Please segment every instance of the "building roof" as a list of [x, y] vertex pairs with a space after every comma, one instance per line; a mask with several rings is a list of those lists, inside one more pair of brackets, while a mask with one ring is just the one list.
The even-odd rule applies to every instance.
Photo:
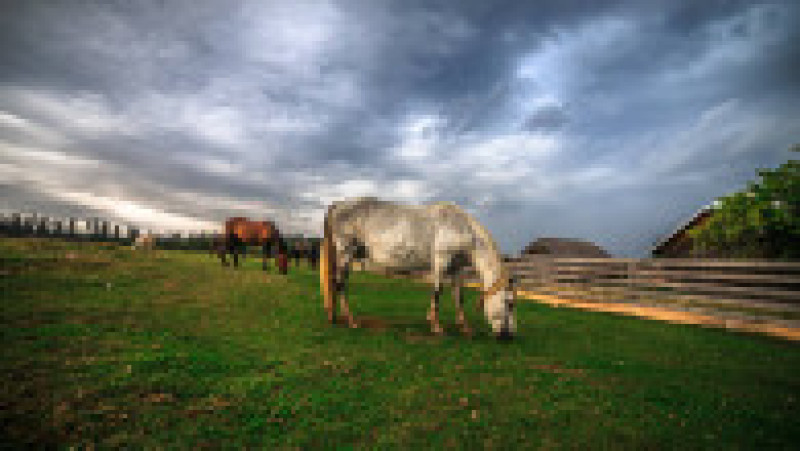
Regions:
[[577, 239], [557, 238], [539, 238], [524, 248], [521, 254], [545, 254], [569, 257], [595, 257], [606, 258], [611, 257], [609, 253], [593, 243]]
[[679, 224], [672, 233], [668, 234], [655, 244], [651, 251], [651, 255], [660, 251], [670, 243], [681, 235], [695, 226], [704, 218], [712, 214], [715, 204], [713, 203], [703, 206], [690, 217]]

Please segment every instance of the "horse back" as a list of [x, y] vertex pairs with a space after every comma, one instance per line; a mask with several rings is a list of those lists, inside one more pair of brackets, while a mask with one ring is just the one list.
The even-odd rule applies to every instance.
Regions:
[[389, 266], [402, 267], [423, 266], [430, 265], [434, 253], [451, 254], [469, 252], [474, 245], [475, 241], [469, 222], [457, 206], [450, 204], [439, 204], [424, 206], [407, 206], [368, 198], [363, 201], [355, 200], [333, 205], [329, 212], [329, 219], [337, 241], [343, 246], [354, 242], [366, 248], [369, 259], [375, 263]]
[[272, 240], [277, 237], [277, 229], [274, 223], [270, 221], [261, 221], [258, 225], [256, 236], [260, 239], [260, 241], [264, 242]]

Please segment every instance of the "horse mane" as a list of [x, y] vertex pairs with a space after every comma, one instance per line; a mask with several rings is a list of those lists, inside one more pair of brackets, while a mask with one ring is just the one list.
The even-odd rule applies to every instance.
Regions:
[[488, 250], [499, 258], [500, 254], [499, 249], [494, 240], [485, 227], [470, 214], [453, 202], [444, 201], [433, 204], [437, 209], [451, 211], [460, 216], [464, 217], [467, 221], [470, 227], [483, 242]]
[[330, 204], [327, 211], [326, 218], [331, 218], [330, 220], [340, 221], [346, 218], [365, 206], [386, 203], [373, 196], [362, 196], [362, 197], [343, 199], [345, 200], [335, 201]]
[[364, 205], [380, 203], [385, 203], [385, 201], [382, 201], [376, 197], [372, 196], [364, 196], [360, 197], [352, 198], [333, 202], [329, 207], [329, 212], [335, 209], [340, 210], [345, 210], [358, 207]]

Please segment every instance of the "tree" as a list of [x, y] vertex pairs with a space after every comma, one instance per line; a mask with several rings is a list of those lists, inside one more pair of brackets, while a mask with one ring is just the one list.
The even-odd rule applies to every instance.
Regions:
[[[713, 213], [707, 222], [689, 233], [695, 252], [725, 257], [746, 258], [800, 259], [800, 161], [791, 159], [774, 170], [758, 170], [760, 180], [748, 183], [748, 189], [718, 199], [715, 203]], [[800, 153], [800, 145], [795, 145], [789, 150]]]

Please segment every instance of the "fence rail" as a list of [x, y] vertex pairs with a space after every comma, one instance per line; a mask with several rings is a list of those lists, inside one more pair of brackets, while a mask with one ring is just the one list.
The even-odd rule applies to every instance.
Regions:
[[[517, 287], [529, 293], [578, 299], [599, 301], [695, 304], [710, 306], [736, 306], [764, 310], [800, 312], [800, 262], [786, 262], [754, 260], [730, 260], [672, 259], [558, 258], [543, 256], [527, 256], [519, 258], [506, 258], [508, 271], [517, 281]], [[467, 271], [465, 282], [475, 284], [480, 284], [476, 271], [472, 268]], [[420, 279], [426, 277], [424, 272], [409, 274]]]
[[[658, 258], [652, 259], [562, 258], [541, 256], [527, 256], [505, 260], [510, 272], [518, 278], [520, 286], [525, 291], [550, 295], [575, 297], [581, 299], [639, 301], [643, 299], [671, 301], [680, 300], [705, 301], [719, 303], [735, 303], [780, 309], [800, 310], [800, 262], [751, 260], [689, 259]], [[477, 282], [473, 273], [472, 282]]]

